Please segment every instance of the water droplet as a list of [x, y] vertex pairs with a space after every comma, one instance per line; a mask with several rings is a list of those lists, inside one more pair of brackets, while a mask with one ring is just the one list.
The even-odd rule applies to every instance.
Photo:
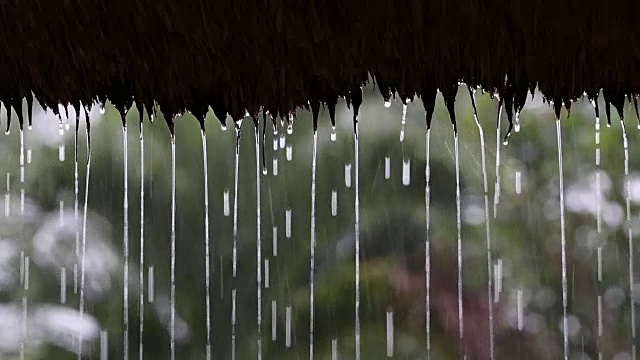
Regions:
[[268, 173], [267, 167], [265, 166], [263, 166], [262, 169], [262, 173], [263, 175], [267, 175]]
[[223, 193], [223, 213], [225, 217], [228, 217], [230, 214], [230, 202], [229, 198], [230, 198], [229, 190], [227, 188]]
[[391, 102], [389, 101], [385, 101], [384, 103], [384, 107], [386, 108], [390, 108], [391, 106]]
[[273, 168], [272, 173], [273, 171], [273, 176], [278, 176], [278, 160], [277, 158], [273, 158], [273, 165], [272, 163]]
[[32, 149], [28, 149], [27, 152], [27, 164], [31, 164], [32, 160]]
[[293, 134], [293, 123], [290, 122], [287, 127], [287, 134], [289, 135]]
[[228, 127], [224, 124], [221, 124], [221, 130], [223, 131], [227, 131]]
[[515, 176], [515, 188], [516, 194], [521, 194], [521, 171], [516, 171]]
[[337, 217], [338, 207], [338, 194], [336, 189], [334, 189], [332, 190], [331, 199], [331, 215], [335, 217], [336, 215]]
[[277, 338], [277, 304], [276, 300], [272, 300], [271, 307], [271, 340], [276, 342]]
[[60, 144], [59, 146], [59, 150], [58, 154], [59, 156], [59, 160], [60, 162], [64, 162], [65, 160], [65, 146], [64, 144]]
[[101, 330], [100, 333], [100, 360], [107, 360], [108, 358], [108, 332], [105, 330]]
[[273, 139], [273, 151], [277, 151], [278, 149], [278, 140], [275, 136]]
[[281, 134], [279, 138], [279, 141], [280, 149], [284, 149], [286, 144], [286, 138], [284, 134]]
[[291, 325], [292, 317], [292, 310], [291, 305], [286, 305], [285, 320], [286, 326], [285, 331], [286, 329], [285, 336], [285, 344], [287, 348], [291, 348], [292, 344], [292, 323]]
[[410, 159], [404, 159], [403, 162], [402, 178], [402, 182], [404, 186], [409, 186], [410, 184]]
[[286, 157], [287, 161], [292, 161], [293, 152], [291, 143], [286, 146]]
[[509, 142], [509, 140], [508, 139], [504, 139], [502, 144], [505, 146], [507, 146]]
[[385, 179], [390, 179], [391, 175], [391, 160], [389, 156], [385, 157]]
[[277, 257], [278, 255], [278, 228], [277, 226], [273, 226], [272, 231], [272, 253], [274, 257]]
[[147, 285], [148, 283], [147, 290], [147, 299], [149, 303], [153, 303], [154, 301], [155, 293], [154, 278], [155, 280], [154, 271], [154, 265], [148, 266]]
[[351, 172], [352, 167], [351, 164], [345, 164], [344, 173], [344, 178], [346, 187], [349, 188], [351, 187], [351, 181], [352, 177]]
[[62, 304], [66, 304], [66, 286], [67, 288], [66, 281], [66, 268], [61, 266], [60, 271], [60, 303]]
[[[31, 126], [30, 124], [28, 127], [28, 130], [32, 130], [33, 128], [32, 124]], [[639, 126], [640, 128], [640, 123]]]
[[291, 239], [292, 229], [292, 210], [290, 209], [286, 209], [285, 212], [285, 235], [287, 239]]
[[10, 130], [8, 128], [5, 132], [5, 135], [9, 135], [10, 134]]
[[333, 125], [332, 128], [330, 136], [331, 141], [335, 142], [337, 138], [336, 131], [335, 125], [334, 127]]

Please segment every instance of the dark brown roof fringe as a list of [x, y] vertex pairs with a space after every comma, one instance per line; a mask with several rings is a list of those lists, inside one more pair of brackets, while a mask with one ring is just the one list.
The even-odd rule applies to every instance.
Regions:
[[64, 0], [12, 0], [0, 2], [0, 99], [7, 107], [33, 92], [38, 102], [57, 111], [57, 105], [111, 100], [120, 110], [136, 100], [149, 112], [156, 102], [167, 118], [188, 110], [200, 116], [210, 105], [218, 118], [227, 113], [236, 119], [264, 108], [273, 116], [287, 117], [288, 112], [313, 100], [333, 105], [337, 96], [348, 97], [372, 75], [384, 97], [397, 93], [404, 99], [423, 94], [434, 95], [434, 88], [449, 89], [460, 81], [508, 96], [518, 112], [529, 89], [538, 87], [547, 98], [561, 103], [587, 92], [592, 98], [604, 87], [608, 102], [619, 103], [619, 97], [640, 92], [640, 28], [638, 24], [639, 0], [548, 0], [526, 1], [500, 0], [316, 0], [304, 1], [282, 0], [177, 0]]

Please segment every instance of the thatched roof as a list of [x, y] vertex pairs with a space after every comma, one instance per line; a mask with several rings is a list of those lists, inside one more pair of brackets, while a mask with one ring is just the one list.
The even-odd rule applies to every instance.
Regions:
[[5, 104], [17, 104], [32, 93], [43, 104], [56, 109], [58, 103], [75, 104], [109, 100], [120, 108], [131, 105], [133, 98], [149, 110], [156, 101], [166, 117], [188, 110], [199, 116], [211, 106], [218, 115], [228, 111], [235, 119], [262, 107], [280, 116], [308, 101], [334, 103], [339, 95], [353, 97], [371, 73], [384, 96], [396, 90], [401, 96], [424, 95], [432, 98], [438, 90], [452, 89], [459, 80], [497, 92], [520, 107], [528, 89], [537, 87], [549, 98], [560, 103], [581, 96], [585, 91], [593, 97], [603, 87], [606, 100], [615, 104], [626, 95], [640, 92], [640, 31], [639, 20], [640, 0], [548, 0], [526, 1], [502, 0], [312, 0], [308, 1], [202, 0], [108, 0], [16, 0], [0, 2], [0, 100]]

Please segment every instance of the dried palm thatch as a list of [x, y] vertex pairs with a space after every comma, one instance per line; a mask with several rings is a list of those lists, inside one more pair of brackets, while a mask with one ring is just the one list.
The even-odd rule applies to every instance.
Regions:
[[522, 106], [528, 90], [537, 87], [558, 106], [586, 93], [593, 97], [603, 88], [606, 102], [615, 104], [640, 91], [640, 27], [637, 22], [640, 8], [638, 0], [548, 0], [526, 1], [498, 0], [357, 0], [267, 1], [245, 0], [117, 0], [109, 1], [87, 0], [13, 0], [0, 3], [0, 101], [14, 106], [21, 117], [21, 98], [32, 101], [32, 93], [41, 104], [56, 109], [58, 104], [87, 104], [108, 99], [122, 110], [134, 102], [149, 111], [156, 102], [167, 119], [188, 110], [201, 119], [210, 105], [220, 119], [228, 112], [235, 119], [262, 108], [281, 116], [298, 106], [318, 103], [335, 104], [339, 95], [357, 103], [361, 85], [371, 74], [385, 97], [396, 91], [403, 99], [417, 94], [432, 99], [439, 88], [446, 97], [462, 78], [466, 83], [499, 93], [507, 105]]

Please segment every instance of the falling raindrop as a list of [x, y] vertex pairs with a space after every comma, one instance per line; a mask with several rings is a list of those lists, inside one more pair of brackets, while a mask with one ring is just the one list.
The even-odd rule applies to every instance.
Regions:
[[270, 285], [270, 262], [268, 258], [265, 258], [264, 261], [264, 284], [265, 289], [268, 289]]
[[516, 194], [521, 194], [521, 171], [516, 171], [515, 174], [515, 188]]
[[386, 331], [387, 357], [394, 357], [394, 328], [393, 315], [393, 311], [386, 311]]
[[65, 145], [64, 143], [59, 145], [58, 158], [60, 162], [64, 162], [65, 160]]
[[286, 157], [287, 161], [292, 161], [293, 153], [293, 149], [291, 144], [288, 144], [286, 147]]
[[285, 235], [287, 239], [290, 239], [292, 230], [291, 228], [292, 226], [292, 210], [290, 209], [286, 209], [285, 212]]
[[331, 360], [338, 360], [338, 346], [337, 339], [333, 338], [331, 344], [332, 345], [331, 348], [332, 348], [331, 355]]
[[230, 190], [226, 189], [225, 190], [223, 193], [223, 213], [225, 217], [228, 217], [230, 214], [230, 201], [229, 197], [230, 197], [229, 191]]
[[390, 179], [391, 175], [391, 160], [389, 156], [388, 155], [385, 159], [384, 166], [386, 167], [384, 168], [385, 174], [385, 179]]
[[337, 140], [336, 127], [334, 126], [332, 126], [330, 135], [330, 139], [333, 143], [334, 142]]
[[274, 136], [272, 143], [273, 143], [273, 151], [277, 151], [278, 149], [278, 138]]
[[518, 111], [516, 110], [515, 114], [514, 129], [516, 133], [519, 133], [520, 131], [520, 111]]
[[494, 279], [495, 283], [494, 292], [494, 303], [498, 303], [502, 289], [503, 279], [503, 261], [500, 257], [497, 261], [493, 268], [494, 268]]
[[281, 134], [279, 138], [279, 143], [280, 149], [284, 149], [286, 144], [286, 138], [284, 134]]
[[566, 252], [565, 222], [564, 209], [564, 184], [563, 167], [562, 144], [562, 138], [560, 118], [556, 118], [557, 145], [558, 155], [559, 179], [560, 211], [561, 241], [562, 273], [562, 295], [563, 317], [562, 323], [563, 335], [563, 347], [564, 359], [568, 360], [569, 356], [569, 337], [567, 311], [568, 305], [567, 265]]
[[155, 298], [155, 284], [154, 267], [155, 266], [151, 265], [148, 267], [147, 286], [147, 300], [149, 303], [153, 303]]
[[403, 159], [402, 178], [402, 183], [405, 187], [410, 185], [410, 159], [406, 158], [408, 159]]
[[102, 330], [101, 332], [100, 330], [100, 360], [108, 360], [108, 333], [106, 330]]
[[60, 303], [62, 304], [66, 304], [66, 268], [61, 266], [60, 271]]
[[291, 305], [287, 305], [285, 311], [285, 346], [289, 349], [292, 345], [292, 323], [291, 325], [292, 317], [292, 310]]
[[9, 217], [10, 215], [10, 210], [11, 206], [10, 201], [10, 174], [8, 171], [6, 174], [6, 184], [5, 203], [5, 217]]
[[387, 101], [384, 102], [384, 107], [386, 108], [390, 108], [391, 106], [391, 102], [387, 100]]
[[209, 226], [209, 201], [208, 178], [207, 142], [204, 128], [201, 133], [203, 157], [204, 189], [204, 208], [205, 222], [204, 226], [205, 236], [205, 296], [206, 322], [206, 359], [211, 360], [211, 323], [210, 274], [210, 249]]
[[276, 342], [277, 338], [277, 302], [276, 300], [272, 300], [271, 305], [271, 340]]
[[273, 176], [278, 176], [278, 160], [275, 156], [273, 159], [272, 170]]
[[27, 164], [31, 164], [32, 160], [32, 149], [27, 149]]
[[524, 323], [524, 319], [523, 298], [523, 293], [522, 289], [517, 289], [516, 292], [517, 314], [517, 327], [519, 331], [523, 330]]
[[352, 166], [349, 162], [348, 164], [345, 164], [344, 173], [344, 178], [345, 184], [347, 188], [351, 188], [352, 176], [351, 174]]
[[334, 189], [332, 190], [331, 199], [331, 215], [335, 217], [336, 215], [337, 217], [338, 207], [338, 194], [336, 189]]
[[64, 224], [64, 202], [65, 201], [61, 200], [59, 202], [59, 221], [61, 228]]
[[277, 226], [273, 226], [272, 231], [272, 254], [275, 258], [276, 257], [278, 256], [278, 230]]

